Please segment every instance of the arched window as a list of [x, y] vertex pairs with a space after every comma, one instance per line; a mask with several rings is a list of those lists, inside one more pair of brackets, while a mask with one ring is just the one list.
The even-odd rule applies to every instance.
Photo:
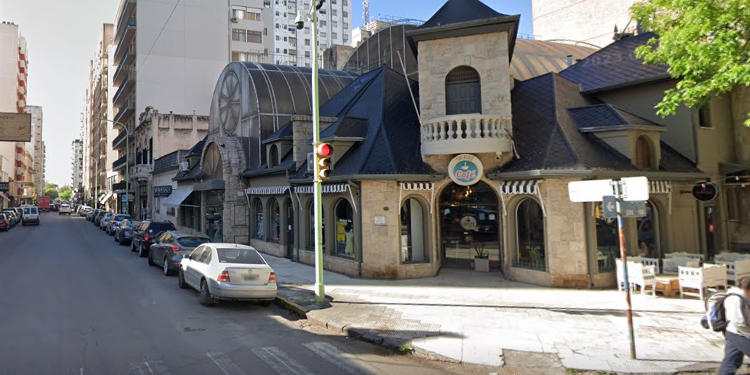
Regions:
[[646, 216], [637, 218], [637, 236], [638, 240], [637, 255], [642, 257], [655, 258], [659, 258], [661, 254], [659, 243], [659, 235], [660, 231], [659, 220], [659, 213], [656, 206], [650, 201], [646, 201]]
[[274, 167], [278, 165], [280, 163], [279, 158], [279, 153], [277, 145], [274, 145], [276, 144], [270, 146], [269, 153], [268, 167]]
[[401, 224], [400, 237], [401, 259], [403, 263], [414, 262], [422, 262], [427, 260], [425, 249], [425, 236], [426, 232], [424, 227], [425, 219], [425, 211], [421, 203], [416, 198], [410, 198], [405, 200], [401, 208], [400, 218]]
[[335, 206], [335, 254], [333, 255], [354, 258], [355, 254], [353, 209], [349, 202], [345, 199], [340, 199]]
[[[314, 250], [315, 246], [315, 234], [314, 217], [315, 219], [314, 210], [314, 205], [312, 201], [311, 201], [308, 208], [309, 216], [309, 229], [308, 246], [310, 250]], [[325, 215], [325, 210], [322, 211], [322, 249], [325, 254], [326, 242], [326, 229], [325, 222], [326, 224]]]
[[[223, 170], [221, 153], [216, 143], [211, 143], [206, 149], [203, 155], [201, 163], [201, 170], [211, 179], [216, 179], [218, 180], [223, 179]], [[145, 153], [143, 159], [145, 163]]]
[[640, 136], [636, 142], [636, 167], [639, 169], [649, 169], [653, 168], [652, 163], [652, 154], [650, 144], [645, 136]]
[[271, 197], [268, 204], [269, 210], [269, 241], [271, 242], [280, 243], [280, 209], [279, 204], [277, 200]]
[[518, 205], [516, 212], [517, 251], [516, 265], [522, 267], [538, 270], [546, 270], [545, 238], [544, 231], [544, 219], [541, 207], [534, 199], [526, 198]]
[[468, 66], [459, 66], [450, 71], [446, 77], [445, 82], [446, 108], [446, 114], [450, 115], [468, 113], [481, 113], [481, 87], [479, 74], [476, 70]]
[[260, 198], [255, 198], [253, 202], [253, 210], [254, 218], [253, 222], [254, 224], [254, 228], [253, 235], [255, 239], [264, 240], [264, 217], [263, 206], [262, 202]]

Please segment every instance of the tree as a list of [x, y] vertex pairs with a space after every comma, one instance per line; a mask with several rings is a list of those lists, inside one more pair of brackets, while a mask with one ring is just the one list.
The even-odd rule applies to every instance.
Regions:
[[[737, 86], [750, 86], [750, 2], [746, 0], [643, 0], [632, 6], [631, 13], [642, 29], [656, 33], [660, 38], [653, 38], [635, 50], [636, 56], [648, 64], [667, 64], [670, 76], [679, 80], [675, 87], [665, 91], [665, 95], [661, 102], [656, 105], [657, 114], [664, 116], [675, 114], [679, 105], [685, 105], [691, 108], [697, 108], [708, 102], [712, 96], [730, 92]], [[745, 121], [745, 126], [750, 126], [750, 112]]]
[[63, 187], [59, 189], [58, 194], [59, 192], [59, 198], [63, 200], [64, 201], [69, 201], [71, 197], [72, 193], [72, 188], [69, 186], [63, 186]]
[[48, 196], [52, 199], [54, 199], [58, 197], [58, 184], [49, 183], [45, 185], [44, 190], [44, 196]]

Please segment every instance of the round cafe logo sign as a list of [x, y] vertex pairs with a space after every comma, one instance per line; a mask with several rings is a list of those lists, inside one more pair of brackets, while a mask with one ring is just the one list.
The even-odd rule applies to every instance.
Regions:
[[454, 157], [451, 161], [448, 168], [450, 178], [458, 185], [467, 186], [477, 183], [481, 178], [483, 174], [483, 167], [481, 161], [476, 156], [469, 154], [461, 154]]

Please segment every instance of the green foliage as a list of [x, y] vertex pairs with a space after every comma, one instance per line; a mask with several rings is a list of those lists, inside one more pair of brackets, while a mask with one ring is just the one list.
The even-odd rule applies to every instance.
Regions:
[[72, 195], [72, 188], [69, 186], [63, 186], [63, 187], [59, 189], [58, 194], [59, 192], [59, 198], [63, 200], [64, 201], [69, 201]]
[[57, 184], [47, 183], [44, 188], [44, 195], [49, 197], [54, 200], [54, 199], [58, 198], [59, 194], [58, 193], [58, 186]]
[[[670, 76], [679, 80], [675, 88], [667, 90], [663, 99], [656, 107], [658, 115], [665, 116], [675, 114], [679, 105], [685, 105], [691, 108], [698, 108], [707, 102], [712, 96], [730, 92], [736, 87], [743, 85], [750, 86], [750, 1], [746, 0], [645, 0], [636, 3], [631, 9], [632, 17], [638, 21], [642, 29], [654, 32], [659, 36], [659, 40], [653, 39], [636, 50], [636, 56], [648, 64], [667, 64]], [[750, 112], [744, 124], [750, 127]]]

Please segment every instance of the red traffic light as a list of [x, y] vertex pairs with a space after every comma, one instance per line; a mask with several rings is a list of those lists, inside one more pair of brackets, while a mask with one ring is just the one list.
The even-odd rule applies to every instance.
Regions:
[[316, 154], [320, 157], [330, 157], [333, 153], [333, 146], [327, 143], [320, 143], [316, 145], [316, 151], [315, 149]]

